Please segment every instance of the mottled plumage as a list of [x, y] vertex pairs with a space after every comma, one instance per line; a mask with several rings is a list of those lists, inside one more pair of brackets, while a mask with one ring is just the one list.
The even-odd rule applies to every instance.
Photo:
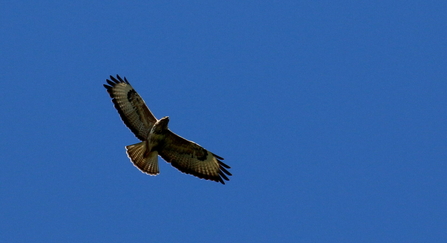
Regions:
[[163, 117], [158, 121], [148, 108], [144, 101], [132, 87], [125, 77], [124, 79], [117, 75], [116, 78], [112, 76], [106, 80], [108, 84], [104, 85], [111, 98], [114, 105], [123, 121], [141, 142], [136, 144], [125, 146], [128, 156], [135, 166], [143, 172], [151, 175], [155, 175], [159, 174], [158, 161], [158, 155], [182, 172], [193, 175], [200, 178], [215, 181], [224, 184], [224, 180], [229, 180], [227, 176], [232, 176], [228, 170], [230, 167], [221, 161], [223, 158], [210, 152], [194, 142], [185, 139], [170, 131], [168, 128], [169, 117]]

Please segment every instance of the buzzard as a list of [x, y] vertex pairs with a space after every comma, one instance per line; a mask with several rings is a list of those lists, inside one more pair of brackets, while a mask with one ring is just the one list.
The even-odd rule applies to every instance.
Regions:
[[115, 107], [124, 123], [142, 142], [131, 145], [125, 147], [128, 156], [134, 165], [143, 172], [152, 175], [159, 175], [158, 158], [159, 154], [163, 159], [182, 172], [193, 175], [199, 178], [218, 182], [225, 184], [224, 180], [229, 180], [227, 176], [233, 175], [227, 169], [231, 168], [221, 161], [223, 158], [205, 149], [196, 143], [185, 139], [174, 133], [168, 129], [169, 116], [157, 120], [148, 108], [143, 100], [139, 95], [132, 87], [124, 76], [124, 81], [118, 74], [116, 78], [112, 76], [106, 80], [108, 84], [103, 84], [109, 94]]

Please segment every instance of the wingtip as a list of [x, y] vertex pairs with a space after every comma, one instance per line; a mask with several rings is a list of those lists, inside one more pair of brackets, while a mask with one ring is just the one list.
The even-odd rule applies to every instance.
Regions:
[[117, 74], [116, 73], [116, 77], [115, 77], [111, 75], [110, 74], [109, 79], [106, 79], [107, 84], [104, 84], [104, 87], [109, 90], [113, 88], [118, 84], [121, 83], [125, 83], [130, 85], [130, 84], [126, 77], [122, 78]]

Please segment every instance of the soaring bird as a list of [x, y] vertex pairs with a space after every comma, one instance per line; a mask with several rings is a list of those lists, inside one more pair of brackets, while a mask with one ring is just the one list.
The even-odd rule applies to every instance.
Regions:
[[143, 172], [154, 176], [159, 174], [158, 159], [158, 155], [173, 166], [183, 173], [190, 174], [203, 179], [219, 182], [225, 184], [224, 180], [229, 181], [228, 176], [233, 175], [227, 170], [231, 167], [222, 162], [223, 158], [205, 149], [196, 143], [188, 140], [174, 133], [168, 128], [169, 118], [167, 116], [157, 120], [138, 93], [133, 88], [125, 77], [122, 79], [118, 74], [116, 78], [112, 76], [106, 80], [107, 84], [103, 84], [111, 98], [113, 103], [125, 125], [130, 129], [141, 142], [131, 145], [126, 146], [126, 151], [129, 158], [134, 165]]

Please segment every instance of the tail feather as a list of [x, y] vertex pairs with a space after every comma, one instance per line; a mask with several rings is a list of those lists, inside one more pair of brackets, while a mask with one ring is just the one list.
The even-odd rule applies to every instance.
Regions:
[[158, 159], [158, 153], [155, 151], [149, 152], [145, 151], [147, 150], [147, 146], [146, 145], [147, 141], [144, 141], [139, 143], [127, 146], [126, 147], [127, 152], [128, 156], [134, 165], [141, 170], [141, 171], [150, 175], [155, 175], [159, 174]]

